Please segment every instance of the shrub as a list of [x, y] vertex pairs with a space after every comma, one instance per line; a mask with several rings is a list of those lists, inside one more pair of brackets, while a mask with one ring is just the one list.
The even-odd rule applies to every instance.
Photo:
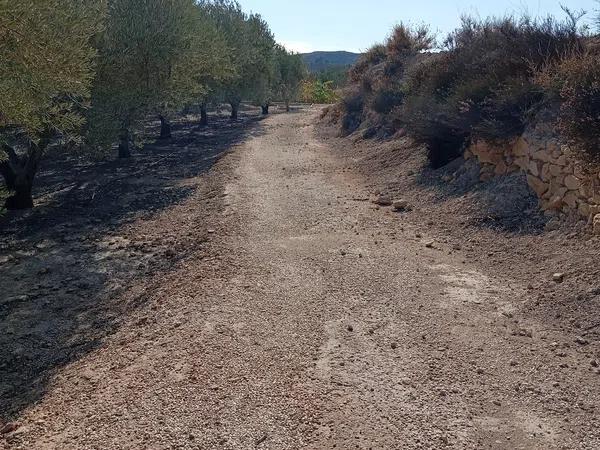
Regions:
[[587, 51], [575, 53], [557, 66], [541, 73], [538, 79], [541, 85], [547, 89], [550, 98], [558, 100], [560, 104], [558, 123], [558, 128], [562, 135], [572, 142], [581, 151], [584, 157], [597, 163], [600, 162], [600, 53], [594, 48], [591, 42]]
[[571, 22], [559, 22], [551, 18], [539, 21], [525, 17], [518, 19], [509, 17], [501, 19], [476, 20], [464, 17], [462, 26], [446, 39], [443, 53], [421, 61], [407, 71], [404, 82], [405, 96], [405, 106], [398, 111], [398, 120], [406, 122], [408, 130], [418, 141], [428, 145], [433, 165], [438, 164], [460, 153], [469, 139], [481, 138], [489, 140], [502, 140], [509, 139], [523, 132], [529, 115], [544, 100], [544, 92], [535, 81], [535, 74], [543, 67], [555, 64], [566, 54], [581, 46], [580, 36]]
[[301, 101], [306, 103], [327, 104], [335, 103], [339, 98], [333, 87], [333, 81], [305, 80], [302, 84], [300, 89], [301, 93], [300, 95]]

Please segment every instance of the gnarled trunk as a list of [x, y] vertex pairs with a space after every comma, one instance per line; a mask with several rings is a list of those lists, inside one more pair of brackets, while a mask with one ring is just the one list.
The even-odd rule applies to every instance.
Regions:
[[269, 113], [269, 109], [270, 105], [268, 104], [261, 106], [262, 111], [262, 115], [268, 115]]
[[172, 137], [171, 126], [171, 124], [168, 119], [161, 115], [159, 116], [161, 124], [160, 139], [168, 139]]
[[46, 147], [49, 143], [49, 138], [45, 137], [38, 143], [29, 142], [27, 152], [23, 155], [18, 155], [14, 149], [6, 144], [2, 147], [8, 158], [0, 164], [0, 172], [4, 178], [8, 190], [12, 192], [12, 195], [6, 199], [5, 206], [8, 210], [19, 210], [32, 208], [34, 205], [32, 194], [33, 183], [38, 170], [40, 160]]
[[200, 121], [200, 125], [203, 126], [207, 126], [208, 124], [208, 120], [207, 105], [204, 103], [200, 105], [200, 117], [201, 115]]
[[290, 107], [290, 102], [291, 101], [287, 100], [285, 101], [286, 111], [286, 112], [290, 112], [291, 108]]
[[231, 120], [237, 120], [239, 115], [239, 102], [232, 102], [230, 103], [231, 107]]
[[118, 158], [127, 158], [131, 157], [130, 140], [130, 134], [128, 129], [123, 129], [120, 135], [120, 140], [118, 150]]

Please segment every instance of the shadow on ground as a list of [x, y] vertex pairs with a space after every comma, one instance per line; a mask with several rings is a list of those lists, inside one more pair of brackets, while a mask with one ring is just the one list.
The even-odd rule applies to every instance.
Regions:
[[183, 119], [174, 122], [173, 138], [145, 146], [128, 161], [91, 162], [82, 158], [61, 158], [48, 160], [36, 183], [36, 200], [39, 206], [29, 212], [8, 214], [0, 219], [0, 421], [15, 418], [25, 408], [41, 400], [54, 370], [79, 358], [99, 346], [104, 338], [115, 331], [126, 315], [144, 303], [143, 291], [124, 304], [119, 296], [137, 282], [154, 274], [171, 270], [177, 260], [198, 247], [197, 236], [179, 237], [175, 230], [151, 229], [145, 236], [125, 231], [132, 222], [151, 221], [158, 214], [185, 201], [198, 189], [192, 179], [210, 169], [217, 160], [235, 145], [261, 132], [260, 119], [253, 115], [247, 115], [237, 122], [215, 117], [211, 125], [203, 128]]
[[417, 184], [432, 190], [438, 202], [446, 202], [450, 199], [464, 198], [469, 200], [463, 203], [470, 211], [469, 225], [480, 228], [489, 228], [497, 231], [521, 234], [540, 234], [544, 229], [547, 219], [539, 209], [537, 196], [528, 185], [525, 174], [515, 173], [500, 177], [494, 177], [485, 181], [480, 181], [480, 167], [478, 163], [472, 160], [466, 161], [462, 158], [458, 158], [442, 168], [435, 169], [425, 166], [417, 176]]

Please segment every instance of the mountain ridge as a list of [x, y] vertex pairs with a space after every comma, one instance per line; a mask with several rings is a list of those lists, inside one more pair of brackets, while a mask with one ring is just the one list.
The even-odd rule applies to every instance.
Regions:
[[352, 65], [357, 61], [361, 54], [345, 51], [316, 51], [314, 52], [301, 54], [306, 64], [311, 72], [317, 72], [331, 68], [338, 67], [348, 67]]

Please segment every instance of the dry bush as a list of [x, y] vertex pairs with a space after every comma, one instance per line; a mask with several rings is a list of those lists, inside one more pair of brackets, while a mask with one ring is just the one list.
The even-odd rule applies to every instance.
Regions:
[[539, 21], [527, 17], [477, 20], [468, 17], [463, 19], [462, 26], [446, 39], [444, 52], [439, 55], [417, 63], [407, 71], [404, 83], [406, 93], [403, 107], [398, 110], [398, 120], [406, 122], [408, 130], [417, 140], [429, 146], [433, 165], [439, 164], [459, 154], [469, 139], [505, 140], [522, 133], [530, 115], [544, 98], [544, 92], [535, 81], [535, 75], [540, 68], [555, 64], [581, 44], [580, 37], [571, 22], [559, 22], [551, 18]]
[[540, 73], [538, 81], [547, 91], [551, 99], [559, 101], [560, 107], [558, 121], [558, 128], [563, 136], [573, 143], [575, 148], [580, 149], [585, 159], [598, 163], [600, 162], [600, 48], [597, 41], [590, 41], [586, 49], [574, 53], [556, 66], [548, 68]]
[[349, 78], [352, 84], [351, 88], [347, 91], [343, 103], [346, 113], [342, 126], [345, 133], [353, 132], [366, 120], [368, 126], [378, 128], [387, 128], [392, 117], [387, 117], [403, 100], [402, 80], [404, 71], [420, 53], [430, 48], [434, 42], [434, 38], [426, 27], [411, 28], [401, 24], [395, 27], [385, 44], [376, 45], [364, 54], [355, 66], [349, 71]]

